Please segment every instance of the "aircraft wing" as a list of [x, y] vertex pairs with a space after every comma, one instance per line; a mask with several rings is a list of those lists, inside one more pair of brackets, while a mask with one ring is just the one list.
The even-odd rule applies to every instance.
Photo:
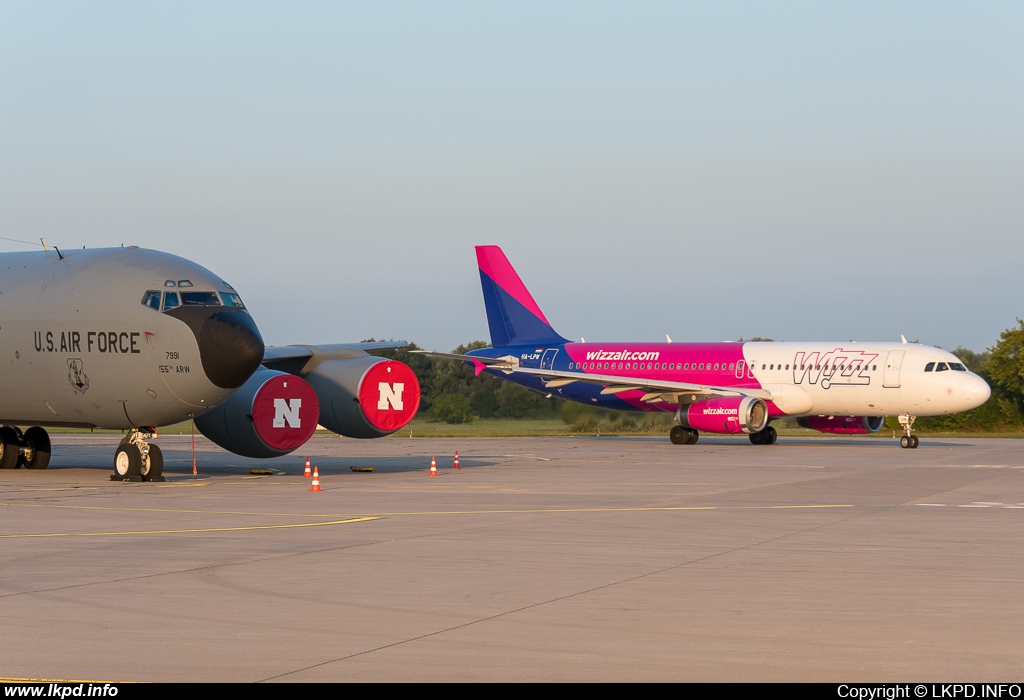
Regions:
[[302, 365], [315, 357], [319, 361], [354, 358], [375, 350], [391, 349], [407, 347], [408, 343], [404, 341], [381, 341], [377, 342], [348, 343], [321, 345], [295, 345], [266, 347], [262, 364], [271, 369], [294, 372], [296, 364]]
[[727, 387], [645, 378], [638, 378], [520, 367], [518, 358], [510, 356], [499, 358], [491, 358], [425, 351], [411, 351], [434, 356], [472, 362], [478, 375], [485, 369], [496, 369], [508, 374], [517, 373], [540, 377], [546, 386], [552, 389], [578, 382], [603, 386], [602, 394], [616, 394], [633, 390], [645, 391], [642, 401], [650, 403], [665, 402], [675, 404], [688, 404], [702, 399], [739, 396], [748, 396], [765, 400], [773, 400], [772, 393], [763, 389]]

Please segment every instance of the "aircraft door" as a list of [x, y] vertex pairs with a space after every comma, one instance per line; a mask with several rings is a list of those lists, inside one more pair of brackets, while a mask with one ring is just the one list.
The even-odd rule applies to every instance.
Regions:
[[900, 385], [900, 371], [905, 352], [906, 351], [901, 350], [897, 351], [890, 351], [887, 358], [884, 372], [883, 387], [892, 388], [898, 388]]
[[553, 369], [554, 359], [558, 352], [557, 347], [552, 349], [547, 349], [543, 354], [541, 360], [540, 369], [545, 370], [549, 370]]

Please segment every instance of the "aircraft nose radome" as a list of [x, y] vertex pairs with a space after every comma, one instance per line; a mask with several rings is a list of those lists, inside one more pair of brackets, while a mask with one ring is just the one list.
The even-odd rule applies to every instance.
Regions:
[[991, 397], [991, 389], [985, 380], [975, 374], [969, 377], [970, 381], [966, 388], [965, 395], [970, 408], [975, 408], [985, 403]]
[[256, 325], [249, 314], [239, 309], [213, 311], [203, 322], [197, 336], [203, 368], [210, 381], [218, 387], [229, 389], [240, 387], [248, 380], [260, 365], [264, 357], [265, 345]]

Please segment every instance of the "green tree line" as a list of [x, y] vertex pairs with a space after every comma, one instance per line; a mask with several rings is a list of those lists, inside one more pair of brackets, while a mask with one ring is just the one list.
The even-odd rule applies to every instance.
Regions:
[[[647, 429], [647, 422], [666, 423], [666, 416], [655, 416], [640, 420], [628, 413], [602, 410], [554, 398], [484, 374], [475, 377], [473, 368], [460, 361], [432, 357], [412, 352], [420, 348], [414, 342], [405, 348], [372, 352], [372, 354], [399, 360], [412, 368], [419, 379], [421, 390], [420, 414], [431, 420], [450, 423], [466, 423], [478, 418], [560, 418], [586, 432], [601, 422], [619, 422], [623, 428]], [[980, 353], [959, 346], [952, 351], [969, 369], [983, 377], [992, 388], [992, 397], [986, 404], [972, 411], [950, 415], [919, 418], [914, 427], [927, 432], [964, 432], [1017, 431], [1024, 429], [1024, 320], [1018, 319], [1017, 325], [1004, 331], [996, 345]], [[461, 354], [490, 345], [480, 340], [453, 348], [452, 353]], [[896, 417], [887, 419], [887, 427], [899, 430]]]

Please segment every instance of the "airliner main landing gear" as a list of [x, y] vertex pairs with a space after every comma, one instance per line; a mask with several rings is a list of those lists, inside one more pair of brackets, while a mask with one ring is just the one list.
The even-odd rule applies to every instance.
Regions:
[[34, 426], [23, 433], [19, 428], [10, 426], [0, 427], [0, 469], [13, 469], [24, 466], [29, 469], [46, 469], [50, 460], [51, 446], [49, 436], [44, 429]]
[[767, 426], [761, 430], [761, 431], [749, 434], [749, 439], [752, 444], [759, 445], [771, 445], [776, 443], [778, 435], [776, 430], [772, 426]]
[[682, 444], [696, 444], [699, 438], [699, 432], [693, 429], [685, 428], [679, 425], [675, 425], [670, 432], [670, 439], [673, 444], [681, 445]]
[[114, 457], [114, 472], [110, 480], [119, 481], [152, 481], [161, 482], [166, 481], [162, 475], [163, 467], [163, 459], [161, 450], [155, 445], [150, 445], [147, 441], [157, 437], [155, 429], [150, 428], [145, 430], [132, 429], [119, 444]]
[[899, 415], [898, 420], [904, 430], [904, 434], [901, 438], [901, 447], [913, 449], [918, 447], [919, 441], [918, 437], [914, 435], [912, 427], [917, 416], [905, 415]]

